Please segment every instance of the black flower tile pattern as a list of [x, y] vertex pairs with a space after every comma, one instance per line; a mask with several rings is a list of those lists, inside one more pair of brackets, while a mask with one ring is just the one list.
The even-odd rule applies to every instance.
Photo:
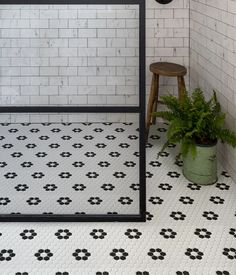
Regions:
[[2, 148], [6, 149], [10, 149], [10, 148], [14, 147], [13, 144], [6, 144], [2, 145]]
[[105, 191], [111, 191], [116, 187], [114, 185], [110, 184], [104, 184], [100, 187]]
[[140, 189], [140, 184], [138, 184], [132, 183], [130, 186], [130, 188], [135, 191], [141, 190]]
[[219, 216], [219, 215], [215, 213], [212, 211], [204, 211], [202, 215], [204, 217], [208, 220], [217, 220]]
[[157, 140], [161, 138], [160, 137], [159, 135], [151, 135], [149, 138], [153, 140]]
[[146, 178], [152, 178], [154, 174], [149, 171], [147, 171], [146, 174]]
[[159, 198], [161, 197], [156, 196], [156, 197], [153, 196], [149, 198], [149, 202], [150, 202], [155, 205], [156, 204], [162, 205], [161, 204], [163, 203], [163, 199]]
[[50, 259], [53, 255], [53, 254], [50, 249], [39, 249], [37, 253], [34, 254], [34, 255], [37, 259], [39, 261], [49, 261]]
[[146, 221], [150, 221], [154, 218], [154, 214], [153, 216], [148, 210], [146, 213]]
[[59, 229], [55, 234], [56, 237], [61, 240], [61, 239], [65, 239], [66, 240], [70, 238], [71, 235], [72, 237], [72, 233], [68, 230], [70, 229]]
[[118, 201], [123, 205], [128, 205], [132, 204], [133, 200], [129, 197], [120, 197]]
[[46, 164], [49, 168], [54, 168], [58, 166], [59, 164], [60, 163], [53, 161], [51, 161]]
[[107, 234], [103, 229], [93, 229], [91, 233], [90, 231], [90, 235], [94, 238], [92, 239], [104, 239]]
[[158, 186], [161, 190], [166, 191], [170, 191], [171, 190], [173, 186], [168, 183], [162, 183]]
[[45, 152], [39, 152], [34, 155], [39, 158], [43, 158], [47, 156], [47, 153]]
[[185, 196], [181, 196], [179, 200], [181, 202], [184, 204], [193, 204], [194, 200], [188, 196], [184, 197]]
[[23, 240], [33, 240], [37, 235], [37, 234], [34, 229], [27, 229], [23, 230], [20, 234], [20, 236], [21, 236]]
[[150, 164], [148, 165], [151, 165], [153, 167], [159, 167], [163, 164], [161, 162], [157, 161], [152, 161], [148, 163]]
[[0, 168], [3, 168], [8, 165], [7, 164], [5, 161], [1, 161], [3, 162], [0, 162]]
[[236, 258], [236, 249], [234, 248], [224, 248], [223, 251], [223, 255], [225, 255], [228, 259], [233, 260], [235, 260]]
[[224, 204], [224, 199], [218, 196], [211, 196], [209, 200], [215, 204]]
[[14, 172], [9, 172], [7, 173], [3, 176], [7, 179], [13, 179], [18, 176], [17, 175], [15, 172]]
[[112, 256], [114, 260], [121, 260], [123, 261], [127, 259], [125, 258], [127, 258], [129, 254], [122, 248], [118, 249], [115, 248], [115, 250], [114, 248], [110, 254], [110, 256]]
[[179, 173], [175, 171], [171, 172], [173, 171], [169, 172], [168, 171], [167, 176], [168, 176], [172, 178], [179, 178], [180, 177], [180, 173]]
[[68, 205], [73, 201], [68, 197], [61, 197], [56, 201], [60, 204], [58, 205]]
[[27, 143], [26, 148], [31, 149], [35, 149], [33, 148], [37, 147], [37, 145], [33, 143], [29, 144], [28, 145]]
[[87, 249], [76, 249], [74, 253], [72, 254], [77, 261], [83, 260], [81, 261], [87, 261], [91, 255], [90, 251], [89, 253]]
[[127, 232], [126, 230], [125, 234], [129, 239], [139, 239], [141, 237], [142, 233], [137, 229], [127, 229]]
[[92, 152], [86, 152], [84, 155], [89, 158], [92, 158], [96, 156], [96, 153]]
[[229, 233], [231, 235], [235, 238], [236, 238], [236, 229], [234, 228], [230, 228]]
[[126, 174], [123, 172], [116, 172], [112, 175], [116, 178], [122, 178], [122, 179], [126, 177]]
[[201, 190], [201, 187], [203, 187], [199, 185], [194, 183], [190, 183], [187, 185], [187, 189], [188, 188], [192, 190]]
[[47, 191], [55, 191], [58, 187], [54, 184], [46, 184], [43, 188]]
[[51, 137], [47, 136], [39, 136], [39, 139], [42, 140], [47, 140]]
[[163, 249], [157, 248], [158, 249], [151, 248], [148, 253], [148, 257], [149, 256], [154, 260], [164, 260], [164, 259], [166, 255], [166, 253], [161, 250]]
[[84, 162], [78, 161], [80, 162], [77, 161], [71, 164], [75, 167], [82, 167], [86, 164]]
[[224, 183], [218, 183], [216, 184], [216, 188], [217, 188], [221, 190], [229, 190], [230, 186], [228, 184]]
[[106, 161], [101, 161], [97, 164], [101, 167], [104, 167], [105, 168], [110, 166], [112, 164]]
[[57, 143], [53, 143], [48, 146], [52, 149], [56, 149], [60, 147], [61, 146]]
[[165, 228], [161, 229], [160, 234], [160, 235], [164, 237], [162, 238], [169, 239], [174, 239], [176, 237], [177, 233], [171, 229], [169, 228], [166, 229]]
[[110, 152], [109, 155], [113, 158], [119, 157], [121, 154], [118, 152]]
[[4, 206], [10, 203], [12, 201], [7, 197], [0, 197], [0, 206]]
[[86, 188], [87, 187], [83, 184], [76, 184], [73, 186], [71, 187], [76, 191], [84, 191]]
[[71, 177], [73, 175], [69, 172], [61, 172], [58, 176], [63, 179], [67, 179]]
[[230, 176], [227, 171], [222, 171], [221, 175], [222, 175], [227, 178], [231, 177]]
[[35, 179], [41, 179], [46, 175], [42, 172], [36, 172], [30, 175]]
[[185, 220], [186, 217], [187, 216], [180, 211], [179, 211], [175, 212], [177, 211], [172, 211], [170, 215], [170, 217], [177, 221], [181, 220]]
[[162, 152], [160, 152], [159, 155], [161, 157], [168, 157], [169, 155], [169, 153], [164, 151]]
[[84, 145], [80, 143], [75, 143], [71, 146], [76, 149], [78, 148], [82, 148]]
[[89, 178], [91, 179], [95, 179], [100, 175], [96, 172], [89, 172], [85, 175]]
[[98, 197], [90, 197], [88, 201], [91, 205], [100, 205], [102, 203], [102, 199], [101, 199]]
[[[159, 123], [150, 129], [150, 138], [146, 145], [147, 157], [147, 202], [146, 223], [63, 223], [59, 225], [55, 223], [1, 223], [0, 238], [1, 243], [0, 256], [0, 274], [9, 275], [38, 275], [38, 269], [42, 274], [63, 275], [76, 275], [80, 274], [93, 275], [157, 275], [161, 274], [196, 275], [233, 275], [236, 269], [236, 228], [235, 224], [236, 202], [235, 198], [236, 186], [228, 173], [219, 166], [219, 179], [216, 184], [209, 186], [201, 186], [190, 182], [182, 176], [182, 159], [177, 164], [175, 157], [178, 151], [178, 146], [169, 145], [157, 160], [157, 154], [165, 140], [167, 125]], [[9, 213], [13, 215], [30, 214], [42, 214], [47, 216], [64, 213], [79, 215], [97, 213], [110, 215], [138, 213], [139, 191], [140, 187], [138, 173], [139, 166], [138, 137], [137, 124], [121, 123], [84, 123], [53, 124], [8, 124], [0, 125], [1, 134], [0, 139], [0, 171], [0, 184], [1, 190], [0, 213]]]
[[24, 162], [20, 164], [22, 165], [21, 166], [24, 168], [29, 168], [34, 165], [33, 164], [32, 162]]
[[70, 140], [72, 137], [68, 135], [64, 135], [66, 136], [62, 136], [61, 139], [64, 140]]
[[40, 204], [42, 201], [39, 197], [31, 197], [27, 200], [26, 201], [28, 204], [29, 205], [31, 206]]
[[103, 148], [107, 147], [107, 145], [103, 143], [99, 143], [95, 145], [97, 148]]
[[69, 158], [72, 154], [69, 152], [63, 152], [59, 154], [61, 155], [60, 156], [64, 158]]
[[180, 167], [184, 166], [183, 165], [183, 161], [181, 160], [175, 160], [174, 164]]
[[211, 238], [212, 233], [205, 228], [199, 229], [201, 228], [196, 228], [195, 232], [193, 233], [198, 236], [198, 237], [204, 239], [202, 238], [207, 238], [207, 239]]
[[0, 250], [0, 261], [11, 261], [16, 255], [12, 249], [4, 249]]
[[204, 253], [198, 250], [200, 249], [194, 248], [187, 248], [186, 252], [185, 253], [186, 256], [190, 256], [188, 257], [192, 260], [197, 260], [195, 259], [200, 260], [201, 260], [204, 254], [202, 254]]

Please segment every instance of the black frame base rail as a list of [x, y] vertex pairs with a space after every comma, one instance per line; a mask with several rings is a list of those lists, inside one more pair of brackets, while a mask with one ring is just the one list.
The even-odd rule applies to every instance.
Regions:
[[146, 166], [145, 143], [145, 0], [0, 0], [0, 5], [7, 4], [21, 5], [30, 4], [30, 5], [37, 4], [43, 4], [52, 5], [61, 4], [70, 5], [68, 4], [85, 5], [138, 5], [139, 9], [139, 106], [78, 106], [0, 106], [0, 113], [136, 113], [139, 117], [139, 181], [140, 185], [139, 196], [139, 214], [110, 214], [94, 215], [87, 214], [83, 215], [65, 214], [56, 215], [34, 214], [0, 214], [0, 222], [80, 222], [112, 222], [116, 221], [121, 222], [142, 222], [146, 220]]

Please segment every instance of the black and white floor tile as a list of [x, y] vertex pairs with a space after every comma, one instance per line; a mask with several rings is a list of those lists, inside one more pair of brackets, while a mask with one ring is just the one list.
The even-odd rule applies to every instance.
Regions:
[[[226, 171], [219, 167], [219, 179], [215, 185], [207, 186], [201, 186], [188, 182], [181, 173], [181, 162], [175, 162], [177, 148], [171, 145], [157, 161], [156, 154], [160, 149], [164, 141], [167, 126], [159, 124], [151, 129], [147, 150], [147, 223], [0, 223], [0, 275], [7, 275], [175, 275], [236, 275], [236, 186]], [[5, 131], [1, 126], [1, 137], [7, 135], [7, 139], [1, 138], [1, 145], [7, 147], [4, 151], [11, 150], [10, 154], [6, 153], [7, 157], [3, 158], [1, 153], [1, 209], [14, 210], [7, 207], [11, 204], [18, 207], [17, 212], [28, 211], [34, 206], [27, 206], [24, 199], [16, 201], [18, 193], [32, 192], [33, 188], [44, 186], [40, 178], [36, 181], [35, 177], [24, 176], [25, 170], [18, 167], [24, 162], [32, 162], [30, 173], [43, 173], [48, 179], [48, 184], [55, 184], [57, 189], [48, 193], [57, 192], [63, 184], [58, 177], [50, 175], [50, 167], [43, 169], [43, 163], [54, 162], [59, 162], [61, 152], [75, 154], [76, 148], [68, 149], [54, 148], [55, 152], [48, 145], [57, 143], [62, 146], [61, 136], [68, 136], [67, 127], [78, 128], [73, 125], [49, 125], [62, 131], [54, 136], [42, 126], [37, 125], [8, 125]], [[128, 154], [114, 169], [118, 172], [128, 173], [129, 169], [123, 168], [123, 161], [132, 161], [137, 164], [137, 160], [131, 153], [131, 147], [135, 144], [133, 151], [137, 151], [137, 143], [119, 140], [119, 143], [127, 143], [131, 146], [123, 150]], [[112, 151], [121, 153], [120, 147], [107, 147], [102, 148], [102, 152], [94, 164], [92, 160], [88, 166], [91, 172], [99, 172], [103, 169], [96, 166], [97, 161], [108, 161], [106, 156]], [[119, 180], [127, 193], [121, 196], [135, 198], [135, 191], [138, 187], [134, 172], [130, 172], [129, 178], [134, 180], [127, 184], [124, 178]], [[76, 160], [61, 163], [55, 168], [60, 173], [65, 172], [76, 173], [69, 164]], [[39, 188], [35, 191], [43, 206], [44, 197], [48, 194]], [[71, 136], [71, 144], [83, 142], [77, 139], [77, 134], [73, 132]], [[100, 139], [99, 131], [94, 137], [98, 143], [109, 143], [104, 138]], [[40, 153], [41, 157], [28, 157], [27, 150], [34, 150], [35, 154]], [[51, 212], [58, 212], [59, 204], [52, 202]], [[118, 185], [116, 177], [111, 177], [110, 184], [114, 185], [116, 190]], [[45, 143], [38, 142], [39, 136], [49, 136]], [[111, 129], [126, 127], [123, 125], [111, 124]], [[85, 151], [99, 153], [91, 145]], [[32, 133], [26, 130], [37, 128], [42, 132]], [[23, 142], [19, 148], [16, 138], [20, 136]], [[102, 125], [88, 125], [92, 128], [107, 128]], [[24, 191], [13, 190], [19, 183]], [[26, 145], [35, 143], [37, 147], [28, 149]], [[112, 211], [121, 211], [118, 203]], [[132, 135], [137, 135], [136, 127], [132, 125], [133, 131]], [[5, 172], [12, 175], [8, 180], [4, 177]], [[121, 138], [121, 131], [118, 136], [110, 132], [108, 134]], [[70, 193], [64, 197], [68, 197], [73, 200]], [[124, 209], [131, 209], [128, 203]], [[48, 156], [42, 157], [44, 152]], [[47, 162], [42, 159], [48, 157]], [[86, 188], [89, 181], [85, 181]], [[51, 185], [47, 188], [55, 189]], [[13, 173], [18, 175], [15, 179]], [[70, 210], [76, 211], [72, 206]], [[131, 129], [130, 124], [126, 129]], [[101, 182], [96, 185], [101, 187]], [[9, 156], [15, 153], [15, 157]], [[83, 211], [89, 211], [89, 207]], [[40, 211], [46, 211], [41, 207]], [[8, 164], [11, 169], [7, 170]], [[17, 184], [16, 178], [20, 179]], [[27, 137], [24, 141], [23, 135]], [[67, 186], [74, 184], [70, 182]]]

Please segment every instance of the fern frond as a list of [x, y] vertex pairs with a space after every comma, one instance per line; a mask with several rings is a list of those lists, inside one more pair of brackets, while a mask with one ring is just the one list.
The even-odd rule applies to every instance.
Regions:
[[181, 143], [181, 154], [184, 156], [186, 156], [190, 150], [191, 154], [192, 152], [193, 157], [197, 156], [196, 155], [196, 146], [195, 142], [191, 139], [183, 138], [182, 142]]
[[181, 111], [181, 106], [179, 101], [176, 97], [172, 95], [167, 95], [169, 96], [162, 96], [161, 98], [163, 102], [167, 107], [170, 110], [175, 114], [179, 114]]
[[153, 116], [160, 117], [164, 119], [164, 120], [171, 121], [175, 118], [175, 115], [170, 111], [159, 111], [161, 112], [156, 112], [152, 113]]
[[228, 129], [220, 129], [219, 127], [217, 135], [220, 140], [224, 143], [226, 143], [230, 145], [234, 148], [236, 148], [236, 134], [230, 130]]

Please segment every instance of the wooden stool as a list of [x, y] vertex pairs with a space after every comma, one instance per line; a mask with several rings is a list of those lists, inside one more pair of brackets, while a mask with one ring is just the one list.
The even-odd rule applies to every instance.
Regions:
[[180, 100], [186, 88], [185, 85], [184, 77], [187, 73], [187, 69], [183, 66], [174, 63], [162, 62], [158, 62], [156, 63], [152, 63], [150, 66], [150, 71], [153, 73], [151, 86], [151, 90], [149, 98], [147, 110], [146, 127], [147, 139], [148, 137], [149, 129], [151, 124], [156, 124], [156, 117], [152, 117], [152, 113], [156, 111], [157, 107], [157, 103], [163, 103], [158, 99], [159, 85], [159, 76], [177, 77], [178, 87], [178, 96]]

